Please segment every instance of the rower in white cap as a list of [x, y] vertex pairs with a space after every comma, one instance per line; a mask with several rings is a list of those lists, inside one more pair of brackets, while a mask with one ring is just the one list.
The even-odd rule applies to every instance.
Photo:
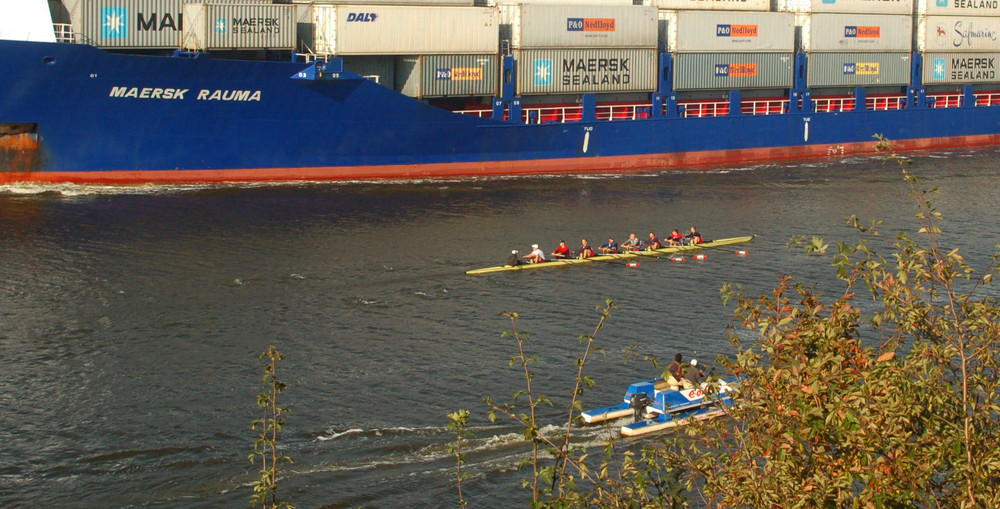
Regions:
[[538, 244], [532, 244], [532, 251], [527, 255], [523, 258], [529, 263], [541, 263], [546, 261], [543, 251], [539, 248]]

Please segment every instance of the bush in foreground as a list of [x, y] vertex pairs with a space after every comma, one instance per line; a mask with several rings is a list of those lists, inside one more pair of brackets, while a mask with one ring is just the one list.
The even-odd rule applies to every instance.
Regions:
[[[588, 458], [587, 451], [571, 446], [570, 438], [580, 410], [583, 391], [591, 382], [583, 372], [587, 356], [597, 348], [593, 340], [614, 306], [609, 302], [579, 361], [578, 386], [569, 404], [569, 425], [559, 437], [540, 437], [533, 407], [549, 399], [531, 392], [530, 360], [514, 325], [520, 353], [512, 362], [523, 369], [528, 388], [504, 406], [488, 400], [492, 417], [504, 414], [521, 424], [535, 451], [529, 460], [533, 478], [525, 483], [537, 507], [688, 507], [1000, 507], [1000, 408], [999, 404], [1000, 302], [987, 294], [1000, 257], [999, 250], [986, 270], [979, 272], [967, 264], [957, 249], [942, 246], [941, 216], [928, 197], [937, 191], [925, 189], [900, 161], [905, 182], [910, 186], [920, 225], [915, 235], [882, 236], [879, 221], [864, 225], [856, 216], [848, 219], [864, 240], [831, 248], [820, 239], [793, 239], [792, 245], [831, 259], [844, 291], [829, 298], [785, 275], [771, 294], [752, 298], [729, 286], [722, 289], [724, 300], [735, 304], [738, 326], [729, 334], [736, 355], [719, 361], [742, 381], [733, 407], [725, 418], [694, 424], [640, 445], [609, 439], [602, 458]], [[527, 397], [529, 413], [516, 406]]]

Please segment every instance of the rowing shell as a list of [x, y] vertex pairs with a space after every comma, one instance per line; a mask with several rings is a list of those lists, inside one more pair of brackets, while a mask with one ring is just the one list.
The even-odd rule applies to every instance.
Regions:
[[612, 262], [617, 260], [650, 256], [655, 257], [666, 254], [672, 254], [690, 251], [715, 248], [723, 246], [750, 242], [754, 239], [755, 235], [748, 236], [720, 239], [692, 245], [665, 247], [657, 250], [639, 251], [632, 251], [614, 254], [602, 255], [586, 258], [557, 259], [543, 263], [525, 264], [514, 266], [507, 265], [490, 267], [465, 271], [468, 275], [534, 269], [554, 267], [562, 267], [580, 264], [586, 264], [594, 262]]

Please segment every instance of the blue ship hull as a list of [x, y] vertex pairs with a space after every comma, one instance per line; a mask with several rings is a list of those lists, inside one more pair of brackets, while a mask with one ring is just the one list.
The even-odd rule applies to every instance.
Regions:
[[873, 152], [873, 134], [882, 134], [904, 149], [1000, 144], [1000, 109], [993, 107], [929, 108], [915, 100], [905, 109], [882, 111], [862, 110], [824, 113], [797, 111], [774, 115], [733, 115], [692, 119], [658, 113], [638, 120], [599, 121], [586, 113], [579, 122], [530, 124], [457, 114], [416, 101], [345, 71], [303, 63], [225, 60], [112, 54], [86, 45], [0, 41], [0, 166], [0, 181], [133, 182], [286, 180], [401, 179], [572, 172], [609, 172]]

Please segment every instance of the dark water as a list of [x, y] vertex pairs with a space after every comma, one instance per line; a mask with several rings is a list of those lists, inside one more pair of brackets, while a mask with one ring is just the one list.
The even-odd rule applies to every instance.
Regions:
[[[564, 404], [581, 348], [576, 336], [591, 331], [606, 297], [620, 306], [599, 338], [608, 355], [595, 358], [588, 368], [599, 384], [585, 399], [585, 408], [617, 402], [628, 382], [654, 374], [639, 363], [623, 364], [617, 352], [633, 343], [644, 353], [666, 358], [679, 350], [706, 363], [731, 349], [723, 336], [733, 310], [722, 306], [718, 291], [724, 282], [742, 283], [754, 293], [766, 292], [786, 272], [836, 289], [828, 262], [785, 250], [790, 235], [817, 235], [833, 240], [855, 237], [841, 219], [849, 214], [886, 219], [886, 231], [917, 228], [899, 170], [876, 159], [859, 159], [655, 175], [388, 184], [332, 184], [114, 189], [95, 187], [0, 187], [0, 501], [6, 506], [121, 506], [246, 507], [256, 468], [246, 460], [252, 448], [256, 394], [263, 389], [257, 355], [273, 343], [288, 356], [278, 373], [289, 385], [281, 401], [292, 409], [282, 443], [294, 460], [280, 486], [284, 496], [301, 507], [432, 507], [457, 505], [446, 413], [462, 408], [474, 411], [466, 493], [477, 507], [524, 502], [517, 466], [527, 451], [515, 425], [486, 421], [483, 396], [506, 400], [521, 387], [518, 371], [507, 366], [515, 344], [500, 334], [511, 326], [500, 311], [521, 312], [519, 327], [530, 332], [529, 349], [537, 356], [535, 388]], [[686, 228], [694, 223], [709, 239], [759, 233], [745, 258], [723, 250], [708, 252], [708, 260], [676, 263], [643, 259], [637, 269], [615, 264], [481, 276], [464, 276], [465, 269], [502, 263], [511, 247], [526, 252], [535, 241], [549, 252], [560, 238], [575, 246], [583, 235], [599, 243], [608, 235]], [[975, 267], [987, 265], [992, 247], [998, 243], [1000, 152], [993, 150], [916, 156], [913, 170], [942, 191], [935, 203], [944, 212], [947, 237]], [[565, 422], [564, 410], [545, 408], [540, 420], [551, 429]], [[596, 445], [608, 431], [588, 428], [580, 438]]]

